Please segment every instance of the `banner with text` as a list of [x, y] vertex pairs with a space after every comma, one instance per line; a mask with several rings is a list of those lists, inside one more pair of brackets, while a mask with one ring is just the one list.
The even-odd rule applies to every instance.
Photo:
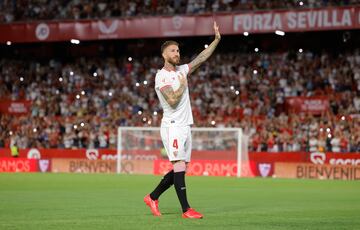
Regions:
[[329, 100], [327, 97], [323, 97], [317, 96], [319, 97], [287, 97], [286, 100], [286, 105], [287, 109], [289, 112], [298, 113], [302, 112], [316, 114], [320, 114], [327, 111], [329, 108]]
[[[32, 148], [30, 149], [19, 149], [19, 156], [23, 158], [45, 159], [54, 158], [66, 158], [77, 159], [100, 160], [117, 160], [117, 150], [115, 149], [53, 149]], [[142, 150], [124, 150], [121, 156], [122, 160], [155, 160], [161, 158], [160, 149], [148, 150]], [[0, 148], [0, 157], [11, 157], [11, 153], [10, 148]]]
[[16, 101], [8, 100], [0, 100], [0, 112], [1, 114], [20, 115], [25, 115], [30, 113], [31, 109], [31, 101], [23, 100]]
[[327, 164], [319, 165], [310, 164], [292, 163], [275, 163], [275, 173], [276, 177], [283, 178], [287, 178], [310, 179], [324, 179], [347, 180], [360, 180], [360, 166], [344, 165], [331, 165]]
[[[272, 164], [276, 162], [303, 163], [323, 164], [342, 165], [360, 165], [360, 153], [332, 153], [314, 152], [310, 153], [306, 152], [281, 152], [277, 153], [261, 152], [249, 152], [249, 160], [258, 164]], [[73, 159], [96, 160], [117, 160], [117, 150], [113, 149], [42, 149], [33, 148], [31, 149], [20, 149], [20, 158], [39, 159], [47, 159], [66, 158]], [[205, 160], [209, 161], [218, 160], [227, 161], [236, 160], [236, 151], [201, 150], [192, 150], [192, 160]], [[167, 161], [167, 157], [160, 154], [160, 149], [146, 150], [137, 149], [139, 150], [127, 150], [122, 152], [122, 160], [145, 160], [150, 161], [163, 159]], [[0, 157], [11, 157], [10, 148], [0, 148]]]
[[[52, 159], [52, 172], [73, 173], [117, 173], [117, 162], [114, 160], [95, 160], [73, 159]], [[123, 160], [121, 163], [121, 173], [128, 174], [152, 174], [153, 170], [153, 165], [152, 161], [144, 160]]]
[[278, 30], [286, 32], [320, 31], [323, 30], [339, 30], [360, 29], [360, 6], [354, 6], [352, 7], [336, 7], [312, 9], [294, 10], [285, 10], [246, 12], [242, 13], [228, 13], [213, 15], [209, 14], [193, 16], [151, 17], [136, 17], [129, 19], [86, 20], [66, 21], [46, 21], [26, 23], [20, 23], [0, 24], [0, 42], [37, 42], [60, 41], [70, 41], [71, 39], [88, 40], [113, 39], [143, 38], [162, 37], [193, 36], [213, 35], [212, 23], [215, 19], [220, 26], [222, 34], [242, 34], [243, 32], [256, 33], [272, 33]]
[[38, 161], [34, 159], [18, 158], [0, 158], [0, 172], [38, 172]]
[[[188, 165], [187, 171], [187, 175], [198, 176], [237, 176], [237, 160], [192, 160]], [[153, 173], [156, 175], [163, 175], [173, 169], [172, 164], [167, 160], [154, 160]], [[252, 162], [248, 162], [245, 164], [243, 164], [242, 171], [242, 176], [246, 177], [250, 177], [259, 176], [259, 174], [256, 174], [255, 164]]]

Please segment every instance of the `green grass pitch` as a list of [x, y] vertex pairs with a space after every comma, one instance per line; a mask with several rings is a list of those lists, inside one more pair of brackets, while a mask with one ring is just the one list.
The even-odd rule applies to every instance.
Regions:
[[44, 229], [106, 229], [188, 229], [287, 229], [360, 229], [360, 181], [285, 180], [281, 179], [246, 179], [215, 177], [187, 177], [187, 191], [190, 204], [199, 211], [203, 213], [205, 218], [200, 220], [181, 219], [180, 206], [173, 187], [160, 198], [160, 209], [163, 214], [160, 218], [153, 217], [148, 208], [143, 202], [143, 197], [152, 190], [162, 177], [146, 175], [57, 174], [3, 174], [0, 177], [0, 230], [17, 229], [35, 230]]

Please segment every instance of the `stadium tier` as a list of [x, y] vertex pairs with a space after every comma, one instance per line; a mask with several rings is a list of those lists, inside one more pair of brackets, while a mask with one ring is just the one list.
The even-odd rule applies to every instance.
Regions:
[[[324, 45], [323, 50], [319, 51], [319, 47], [303, 47], [304, 51], [299, 53], [299, 48], [292, 48], [288, 51], [272, 51], [262, 44], [260, 34], [256, 39], [261, 52], [254, 52], [255, 44], [236, 45], [249, 51], [234, 50], [228, 51], [238, 37], [229, 37], [229, 45], [223, 45], [222, 50], [200, 68], [189, 80], [189, 85], [197, 85], [190, 90], [196, 127], [242, 127], [251, 137], [249, 146], [251, 151], [304, 151], [318, 147], [324, 151], [347, 152], [360, 151], [360, 130], [358, 114], [360, 110], [360, 55], [358, 49], [348, 50], [341, 54], [336, 54]], [[11, 140], [16, 141], [20, 148], [116, 148], [116, 131], [118, 126], [159, 126], [162, 112], [156, 99], [154, 88], [154, 76], [163, 63], [159, 56], [140, 56], [142, 46], [148, 46], [152, 41], [144, 41], [141, 47], [125, 51], [115, 45], [84, 44], [80, 49], [95, 52], [99, 49], [109, 50], [113, 48], [129, 54], [97, 57], [80, 57], [76, 55], [77, 49], [65, 44], [56, 44], [57, 48], [48, 49], [57, 57], [25, 58], [13, 59], [4, 58], [0, 60], [1, 65], [0, 94], [2, 111], [1, 118], [0, 147], [9, 147]], [[15, 52], [25, 53], [30, 50], [47, 50], [44, 46], [33, 48], [26, 47], [14, 47]], [[21, 116], [13, 116], [7, 108], [12, 106]], [[201, 49], [203, 44], [198, 37], [196, 49]], [[11, 100], [16, 100], [21, 109], [11, 104]], [[320, 33], [319, 40], [328, 35]], [[144, 54], [158, 51], [144, 50]], [[59, 53], [66, 49], [66, 55]], [[303, 104], [309, 104], [306, 109]], [[182, 59], [189, 60], [190, 56]]]
[[261, 0], [201, 0], [144, 0], [130, 1], [126, 0], [122, 1], [108, 1], [98, 0], [94, 1], [82, 0], [68, 0], [64, 1], [54, 0], [34, 0], [30, 1], [0, 1], [0, 22], [28, 21], [37, 20], [70, 19], [89, 19], [98, 18], [121, 17], [148, 16], [156, 15], [193, 14], [199, 14], [229, 12], [247, 11], [275, 9], [291, 9], [314, 8], [336, 6], [348, 6], [360, 4], [360, 0], [318, 0], [320, 1], [310, 0], [299, 1], [293, 0], [277, 0], [273, 1]]

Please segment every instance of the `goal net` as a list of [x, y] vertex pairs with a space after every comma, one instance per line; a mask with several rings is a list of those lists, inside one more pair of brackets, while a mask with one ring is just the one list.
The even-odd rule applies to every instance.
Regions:
[[[251, 176], [248, 153], [248, 136], [243, 134], [242, 129], [238, 128], [191, 128], [192, 134], [192, 155], [188, 173], [195, 175], [235, 176], [240, 177], [246, 177]], [[129, 167], [130, 160], [133, 169], [142, 161], [142, 170], [145, 172], [143, 167], [150, 167], [146, 162], [151, 162], [151, 169], [146, 172], [161, 174], [161, 169], [167, 169], [164, 165], [168, 165], [168, 170], [171, 165], [167, 159], [167, 155], [161, 140], [159, 127], [118, 127], [117, 152], [117, 173], [137, 173], [123, 167]]]

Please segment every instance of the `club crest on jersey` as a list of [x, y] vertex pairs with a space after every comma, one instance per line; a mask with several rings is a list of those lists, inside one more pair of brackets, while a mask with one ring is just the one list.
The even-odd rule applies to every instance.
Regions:
[[173, 154], [176, 158], [178, 154], [178, 151], [174, 151]]

